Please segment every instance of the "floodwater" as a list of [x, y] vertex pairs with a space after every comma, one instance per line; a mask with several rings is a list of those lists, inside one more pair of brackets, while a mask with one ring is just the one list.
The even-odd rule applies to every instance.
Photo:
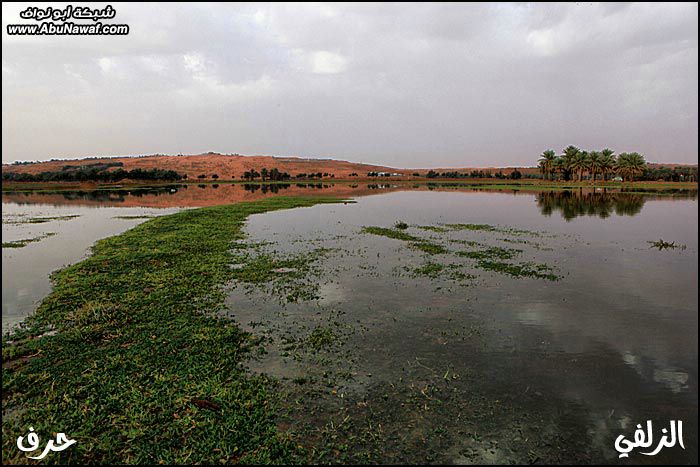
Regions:
[[176, 212], [176, 208], [157, 209], [136, 207], [124, 208], [72, 205], [42, 204], [7, 202], [3, 195], [2, 212], [2, 234], [3, 244], [20, 240], [36, 240], [19, 248], [2, 248], [2, 329], [4, 333], [14, 327], [35, 310], [39, 303], [51, 290], [49, 275], [53, 271], [78, 261], [87, 256], [91, 245], [99, 239], [115, 235], [129, 229], [153, 216]]
[[[596, 199], [569, 193], [513, 194], [491, 193], [401, 192], [357, 199], [357, 204], [320, 206], [251, 216], [246, 229], [258, 253], [280, 258], [320, 251], [310, 278], [285, 283], [283, 279], [262, 287], [233, 283], [228, 301], [229, 315], [255, 334], [267, 336], [267, 353], [251, 364], [252, 369], [283, 378], [290, 403], [288, 427], [311, 440], [335, 435], [375, 453], [370, 459], [349, 455], [350, 460], [457, 463], [490, 462], [616, 462], [615, 439], [623, 433], [631, 441], [636, 425], [652, 419], [657, 441], [670, 420], [683, 420], [685, 448], [668, 448], [653, 457], [630, 453], [633, 463], [693, 463], [697, 461], [698, 275], [697, 199], [657, 199], [645, 203], [633, 195]], [[476, 262], [454, 253], [470, 249], [468, 243], [522, 250], [517, 261], [548, 265], [561, 279], [514, 277], [477, 267]], [[432, 256], [412, 248], [406, 242], [361, 232], [364, 226], [392, 227], [399, 220], [410, 225], [404, 232], [443, 245], [449, 252]], [[663, 239], [686, 247], [658, 251], [647, 242]], [[495, 230], [449, 229], [449, 224], [490, 224]], [[440, 274], [415, 274], [415, 270], [436, 263], [445, 265]]]
[[[20, 248], [3, 248], [3, 331], [27, 316], [50, 290], [49, 272], [84, 257], [95, 240], [115, 234], [146, 220], [116, 217], [163, 215], [184, 208], [257, 199], [284, 194], [352, 197], [357, 203], [324, 205], [252, 216], [247, 223], [249, 254], [283, 258], [311, 257], [305, 274], [279, 272], [279, 280], [259, 285], [233, 281], [228, 287], [228, 315], [265, 341], [266, 353], [250, 362], [251, 369], [278, 377], [287, 402], [282, 428], [295, 432], [309, 447], [330, 444], [327, 460], [461, 463], [546, 462], [697, 463], [698, 395], [698, 192], [637, 193], [591, 190], [553, 192], [476, 190], [461, 186], [418, 186], [358, 183], [275, 186], [211, 185], [103, 192], [3, 193], [3, 242], [48, 236]], [[684, 446], [667, 447], [655, 456], [643, 456], [638, 448], [621, 460], [613, 445], [619, 434], [633, 440], [635, 427], [652, 420], [656, 441], [672, 419], [683, 421]], [[518, 277], [485, 266], [468, 253], [496, 247], [513, 255], [505, 263], [530, 267], [552, 276]], [[430, 255], [407, 242], [363, 232], [363, 226], [392, 227], [398, 220], [409, 224], [403, 232], [444, 247], [444, 253]], [[80, 216], [39, 223], [24, 222], [32, 217]], [[659, 250], [648, 242], [662, 240], [680, 247]], [[484, 224], [490, 227], [459, 228], [451, 224]]]

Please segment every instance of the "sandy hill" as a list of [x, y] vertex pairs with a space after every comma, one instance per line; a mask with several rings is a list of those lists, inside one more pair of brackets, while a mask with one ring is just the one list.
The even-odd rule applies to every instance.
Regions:
[[136, 157], [118, 157], [71, 160], [56, 160], [31, 164], [3, 165], [3, 172], [34, 173], [60, 171], [66, 166], [86, 166], [99, 163], [121, 162], [125, 170], [157, 168], [176, 171], [181, 174], [187, 174], [188, 178], [195, 178], [203, 173], [207, 178], [216, 173], [220, 179], [240, 179], [245, 171], [276, 168], [293, 176], [302, 173], [325, 173], [334, 174], [336, 178], [348, 178], [352, 172], [364, 177], [370, 171], [405, 172], [393, 168], [382, 166], [327, 159], [307, 159], [290, 157], [227, 155], [208, 153], [209, 154], [175, 156], [159, 155]]

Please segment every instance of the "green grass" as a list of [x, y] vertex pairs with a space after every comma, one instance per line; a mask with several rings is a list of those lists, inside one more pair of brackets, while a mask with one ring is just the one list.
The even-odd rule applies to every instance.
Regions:
[[362, 229], [363, 232], [386, 237], [398, 240], [413, 242], [422, 242], [422, 239], [409, 234], [400, 230], [373, 226], [369, 226]]
[[62, 452], [51, 453], [47, 460], [59, 463], [252, 463], [290, 462], [298, 458], [298, 446], [276, 428], [275, 399], [268, 391], [269, 380], [246, 372], [242, 365], [259, 342], [229, 320], [217, 316], [225, 301], [222, 285], [235, 276], [229, 265], [233, 261], [232, 242], [244, 237], [241, 228], [250, 214], [338, 201], [333, 199], [276, 197], [254, 202], [189, 210], [149, 220], [125, 233], [96, 242], [90, 257], [53, 274], [54, 289], [22, 327], [3, 339], [3, 463], [27, 463], [26, 455], [18, 450], [14, 442], [32, 426], [43, 441], [62, 431], [78, 444]]
[[484, 260], [489, 259], [498, 259], [505, 260], [512, 259], [521, 254], [523, 250], [498, 247], [488, 247], [484, 249], [473, 251], [462, 251], [455, 253], [459, 256], [475, 259]]
[[552, 268], [544, 264], [525, 263], [515, 264], [508, 263], [501, 261], [497, 261], [486, 259], [477, 261], [477, 266], [482, 269], [508, 275], [519, 278], [526, 277], [536, 278], [554, 281], [558, 281], [561, 277], [554, 273]]

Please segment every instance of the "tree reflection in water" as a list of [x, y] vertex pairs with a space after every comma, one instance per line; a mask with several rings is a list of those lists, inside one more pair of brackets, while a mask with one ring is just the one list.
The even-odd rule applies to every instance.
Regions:
[[634, 216], [641, 211], [647, 200], [671, 197], [697, 198], [697, 191], [671, 193], [660, 196], [631, 192], [601, 190], [603, 191], [580, 190], [555, 191], [541, 192], [537, 194], [537, 203], [543, 216], [551, 216], [555, 211], [559, 211], [564, 219], [570, 220], [580, 216], [596, 216], [600, 218], [606, 218], [614, 214], [621, 216]]

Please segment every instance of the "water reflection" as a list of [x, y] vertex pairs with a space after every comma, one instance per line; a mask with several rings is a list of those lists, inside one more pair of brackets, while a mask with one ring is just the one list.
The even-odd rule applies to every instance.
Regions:
[[697, 199], [697, 191], [675, 192], [640, 193], [635, 191], [594, 191], [581, 189], [573, 191], [553, 191], [541, 192], [537, 194], [537, 203], [542, 214], [550, 217], [555, 211], [559, 211], [564, 219], [570, 220], [580, 216], [594, 216], [605, 219], [614, 214], [620, 216], [633, 216], [639, 214], [647, 201], [659, 199], [659, 194], [663, 195], [663, 199], [675, 198], [690, 199]]
[[593, 216], [603, 219], [613, 216], [634, 216], [639, 214], [647, 201], [681, 199], [697, 199], [697, 190], [658, 190], [584, 189], [557, 191], [538, 191], [535, 187], [525, 186], [503, 189], [495, 189], [464, 183], [427, 183], [423, 184], [407, 183], [306, 183], [291, 183], [200, 184], [196, 185], [181, 184], [153, 187], [105, 189], [99, 190], [47, 191], [33, 192], [3, 192], [3, 201], [20, 204], [83, 205], [132, 207], [194, 207], [250, 201], [272, 196], [311, 196], [318, 195], [342, 197], [357, 197], [397, 191], [444, 191], [466, 193], [481, 193], [485, 192], [506, 193], [516, 196], [534, 197], [542, 215], [550, 216], [557, 210], [564, 219], [570, 220], [580, 216]]

